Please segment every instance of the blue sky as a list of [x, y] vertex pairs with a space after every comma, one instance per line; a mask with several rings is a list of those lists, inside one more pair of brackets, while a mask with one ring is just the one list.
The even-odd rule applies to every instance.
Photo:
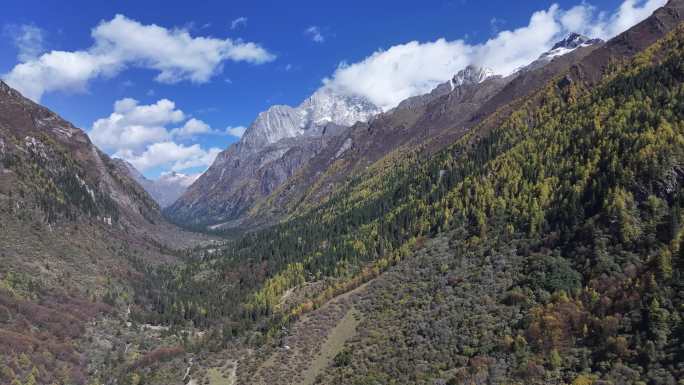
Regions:
[[[339, 2], [305, 1], [286, 2], [282, 1], [101, 1], [5, 0], [0, 18], [0, 72], [6, 80], [18, 64], [39, 65], [42, 56], [51, 52], [82, 53], [114, 62], [92, 64], [99, 72], [81, 79], [59, 82], [33, 97], [88, 132], [100, 118], [100, 131], [122, 129], [110, 120], [116, 101], [122, 114], [168, 114], [155, 123], [167, 131], [166, 137], [152, 137], [135, 145], [117, 143], [128, 138], [113, 138], [104, 149], [111, 154], [128, 154], [150, 178], [172, 169], [189, 173], [202, 172], [216, 152], [239, 139], [226, 133], [228, 127], [248, 126], [258, 113], [273, 104], [296, 105], [322, 85], [322, 79], [331, 78], [334, 85], [368, 96], [385, 108], [404, 96], [424, 91], [467, 61], [491, 62], [496, 72], [511, 72], [505, 64], [526, 60], [543, 51], [553, 38], [572, 29], [595, 33], [607, 38], [641, 18], [665, 0], [511, 1], [436, 0], [432, 1], [353, 1]], [[210, 39], [216, 44], [231, 44], [232, 49], [224, 58], [193, 63], [205, 51], [190, 53], [184, 50], [162, 53], [162, 58], [145, 54], [161, 47], [132, 47], [125, 42], [151, 30], [153, 24], [172, 39]], [[464, 58], [445, 62], [445, 68], [433, 71], [428, 79], [420, 76], [431, 63], [419, 58], [413, 67], [402, 69], [387, 80], [398, 79], [396, 86], [372, 82], [384, 73], [383, 65], [391, 66], [395, 59], [412, 62], [410, 55], [435, 55], [434, 61], [438, 66], [446, 53]], [[489, 49], [477, 48], [498, 37], [500, 47], [511, 46], [505, 31], [525, 27], [532, 30], [520, 34], [519, 41], [538, 34], [536, 28], [547, 28], [549, 36], [545, 40], [522, 42], [515, 58], [492, 58], [499, 50], [494, 43]], [[559, 29], [553, 30], [541, 20], [535, 25], [530, 18], [539, 11], [557, 21]], [[180, 129], [192, 118], [200, 135], [180, 135]], [[115, 49], [126, 46], [113, 60], [102, 46], [103, 39]], [[46, 74], [50, 80], [69, 75], [70, 66]], [[42, 83], [25, 77], [8, 82], [21, 90], [27, 82]], [[386, 52], [395, 45], [394, 55], [378, 55], [374, 63], [364, 60], [377, 51]], [[155, 153], [148, 151], [153, 144], [174, 142], [175, 147], [158, 146]], [[101, 24], [104, 38], [96, 39], [92, 31]], [[341, 62], [351, 66], [344, 72], [336, 71]], [[441, 38], [445, 39], [442, 45], [424, 46]], [[166, 158], [160, 156], [178, 150], [179, 156]], [[165, 70], [171, 74], [161, 81], [159, 74]], [[576, 14], [569, 12], [578, 5], [584, 7]], [[172, 106], [158, 102], [164, 99], [174, 102]], [[411, 46], [403, 45], [411, 41], [422, 43]], [[192, 158], [188, 163], [183, 160], [184, 154]], [[137, 108], [153, 104], [159, 108]], [[115, 15], [121, 15], [118, 23], [114, 23]]]

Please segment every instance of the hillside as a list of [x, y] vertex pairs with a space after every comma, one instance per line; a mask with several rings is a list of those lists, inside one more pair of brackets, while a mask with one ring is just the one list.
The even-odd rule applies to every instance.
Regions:
[[207, 237], [181, 231], [162, 217], [159, 207], [146, 192], [108, 157], [93, 146], [84, 132], [0, 82], [0, 230], [0, 352], [3, 383], [10, 383], [14, 376], [26, 377], [30, 374], [41, 383], [49, 383], [60, 376], [71, 383], [86, 383], [92, 353], [82, 345], [87, 326], [98, 320], [116, 316], [125, 297], [130, 294], [130, 282], [140, 278], [140, 266], [177, 263], [181, 255], [174, 250], [209, 241]]
[[[323, 87], [297, 107], [272, 106], [258, 118], [175, 203], [162, 212], [144, 178], [131, 165], [103, 154], [83, 131], [0, 81], [0, 385], [300, 385], [469, 384], [682, 385], [684, 373], [684, 0], [671, 0], [651, 16], [606, 42], [572, 33], [534, 61], [503, 78], [471, 64], [428, 94], [411, 97], [385, 113], [365, 99], [346, 98]], [[162, 126], [164, 112], [151, 109], [165, 141], [187, 117]], [[192, 39], [189, 26], [171, 35], [206, 46], [213, 38]], [[181, 230], [170, 219], [187, 227], [223, 233], [223, 238]], [[226, 135], [205, 123], [206, 135]], [[174, 106], [169, 112], [186, 116]]]
[[[174, 325], [188, 320], [213, 330], [206, 342], [212, 350], [228, 349], [224, 355], [237, 362], [237, 382], [285, 380], [289, 383], [311, 383], [289, 372], [293, 366], [281, 349], [303, 354], [305, 374], [314, 362], [319, 383], [600, 383], [675, 383], [682, 375], [682, 285], [680, 193], [684, 152], [682, 94], [684, 32], [679, 24], [684, 13], [682, 1], [672, 1], [653, 16], [583, 57], [521, 98], [508, 101], [450, 145], [426, 158], [412, 151], [385, 157], [351, 178], [324, 203], [275, 227], [246, 235], [197, 262], [180, 268], [152, 270], [143, 290], [155, 300], [135, 317]], [[342, 339], [342, 345], [321, 340], [298, 346], [303, 324], [319, 316], [328, 322], [312, 329]], [[325, 313], [326, 302], [368, 281], [372, 281], [338, 311]], [[347, 318], [350, 304], [360, 325], [341, 337], [335, 324]], [[334, 359], [315, 359], [317, 349], [333, 349]]]

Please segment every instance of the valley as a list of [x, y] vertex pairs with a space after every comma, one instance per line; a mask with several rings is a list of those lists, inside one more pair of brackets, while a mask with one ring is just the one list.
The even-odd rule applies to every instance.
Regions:
[[636, 24], [606, 41], [570, 33], [532, 61], [509, 74], [499, 75], [485, 66], [470, 64], [426, 93], [407, 98], [392, 109], [384, 109], [366, 97], [345, 95], [327, 82], [296, 107], [276, 105], [259, 114], [240, 139], [221, 151], [201, 177], [171, 172], [152, 182], [131, 163], [105, 154], [79, 128], [0, 81], [0, 383], [15, 385], [267, 385], [485, 384], [680, 385], [684, 379], [684, 234], [682, 204], [684, 177], [684, 0], [671, 0]]

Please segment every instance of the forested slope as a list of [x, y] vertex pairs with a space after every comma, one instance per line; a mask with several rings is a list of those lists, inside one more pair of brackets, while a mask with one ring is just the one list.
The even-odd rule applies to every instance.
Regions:
[[[84, 132], [47, 109], [25, 98], [0, 80], [0, 383], [49, 384], [84, 384], [88, 382], [95, 355], [103, 354], [101, 347], [93, 348], [84, 337], [94, 321], [116, 317], [130, 291], [128, 283], [141, 277], [137, 264], [177, 263], [178, 254], [172, 249], [198, 243], [209, 238], [185, 232], [167, 222], [150, 196], [105, 154], [95, 147]], [[100, 336], [114, 331], [102, 328]]]
[[[388, 157], [354, 179], [325, 204], [282, 225], [248, 235], [180, 269], [149, 270], [145, 285], [139, 288], [137, 318], [179, 325], [189, 322], [214, 329], [207, 341], [217, 349], [238, 337], [251, 346], [269, 342], [300, 315], [393, 266], [394, 286], [378, 286], [365, 308], [368, 329], [387, 330], [390, 326], [404, 330], [389, 340], [370, 337], [351, 343], [349, 359], [327, 373], [329, 380], [344, 383], [430, 383], [434, 378], [446, 381], [505, 381], [527, 383], [561, 382], [590, 383], [599, 378], [617, 383], [675, 383], [682, 375], [682, 310], [681, 185], [684, 175], [684, 31], [681, 26], [634, 58], [610, 54], [596, 55], [517, 104], [515, 110], [495, 113], [459, 141], [427, 160], [403, 153]], [[485, 272], [494, 283], [480, 287], [495, 312], [481, 319], [460, 285], [475, 285]], [[423, 256], [424, 272], [411, 257], [427, 237], [450, 231], [450, 247], [438, 249], [434, 259]], [[283, 294], [293, 287], [306, 287], [300, 301], [282, 303]], [[412, 312], [402, 306], [401, 292], [413, 296]], [[671, 2], [668, 12], [679, 15], [682, 2]], [[415, 367], [417, 357], [431, 365]], [[430, 325], [431, 320], [443, 320], [447, 325]], [[464, 334], [462, 339], [454, 337], [452, 328]], [[393, 278], [383, 274], [379, 281]]]

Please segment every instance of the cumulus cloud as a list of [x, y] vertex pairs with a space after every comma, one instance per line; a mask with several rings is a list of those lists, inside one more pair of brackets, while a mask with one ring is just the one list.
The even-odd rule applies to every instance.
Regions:
[[116, 101], [114, 105], [114, 110], [109, 117], [96, 120], [89, 134], [94, 143], [104, 150], [110, 152], [125, 149], [133, 151], [141, 149], [151, 143], [166, 140], [171, 137], [165, 126], [169, 124], [182, 122], [185, 118], [185, 114], [175, 107], [175, 103], [167, 99], [162, 99], [152, 105], [139, 105], [139, 101], [129, 98]]
[[231, 29], [234, 30], [240, 27], [243, 27], [247, 25], [248, 19], [247, 17], [242, 16], [235, 19], [231, 22]]
[[139, 67], [157, 71], [156, 81], [166, 83], [173, 83], [181, 81], [190, 81], [196, 83], [205, 83], [222, 70], [222, 64], [226, 61], [244, 62], [256, 64], [260, 64], [274, 60], [275, 56], [256, 43], [239, 40], [221, 39], [210, 37], [194, 37], [185, 29], [169, 29], [153, 24], [145, 25], [121, 15], [117, 15], [111, 20], [102, 22], [90, 32], [95, 43], [88, 49], [75, 51], [52, 51], [18, 64], [8, 73], [3, 76], [5, 81], [31, 99], [38, 101], [45, 92], [58, 91], [84, 91], [89, 81], [98, 77], [110, 77], [129, 67]]
[[202, 121], [194, 118], [190, 118], [182, 127], [172, 130], [172, 134], [183, 137], [189, 137], [197, 135], [212, 133], [212, 129], [209, 125]]
[[115, 102], [112, 113], [107, 117], [96, 120], [88, 133], [93, 143], [114, 156], [129, 161], [138, 169], [144, 171], [157, 167], [162, 167], [168, 170], [181, 171], [189, 168], [209, 166], [221, 150], [217, 148], [204, 149], [198, 144], [191, 145], [183, 143], [200, 135], [233, 135], [228, 131], [214, 130], [204, 121], [189, 117], [170, 100], [162, 99], [153, 104], [141, 105], [136, 99], [126, 98]]
[[136, 153], [130, 150], [122, 150], [115, 153], [114, 157], [125, 159], [132, 164], [139, 170], [143, 172], [157, 167], [167, 167], [174, 171], [181, 171], [197, 167], [207, 167], [212, 164], [216, 157], [222, 150], [218, 148], [211, 148], [207, 150], [202, 149], [199, 144], [195, 144], [188, 146], [170, 141], [151, 144], [142, 153]]
[[324, 87], [331, 87], [339, 92], [364, 96], [385, 110], [392, 108], [407, 97], [429, 92], [438, 84], [445, 81], [469, 64], [489, 67], [499, 74], [506, 75], [531, 62], [570, 32], [582, 33], [591, 37], [611, 38], [647, 17], [656, 9], [665, 4], [666, 0], [625, 0], [613, 14], [598, 11], [594, 6], [584, 3], [566, 10], [554, 4], [547, 9], [534, 12], [527, 25], [516, 29], [500, 31], [492, 38], [481, 44], [469, 44], [463, 40], [449, 41], [443, 38], [430, 42], [420, 42], [414, 41], [379, 50], [359, 62], [351, 64], [342, 62], [331, 76], [323, 80]]
[[320, 27], [316, 26], [310, 26], [305, 30], [305, 34], [309, 36], [311, 40], [317, 43], [322, 43], [326, 40], [322, 33]]
[[226, 132], [228, 135], [236, 137], [241, 138], [245, 132], [246, 132], [247, 128], [243, 126], [238, 126], [234, 127], [227, 127]]
[[615, 13], [609, 14], [602, 12], [597, 13], [596, 8], [588, 4], [577, 5], [564, 14], [561, 21], [565, 27], [577, 32], [604, 39], [608, 39], [628, 29], [652, 14], [658, 8], [666, 4], [667, 0], [624, 0]]

